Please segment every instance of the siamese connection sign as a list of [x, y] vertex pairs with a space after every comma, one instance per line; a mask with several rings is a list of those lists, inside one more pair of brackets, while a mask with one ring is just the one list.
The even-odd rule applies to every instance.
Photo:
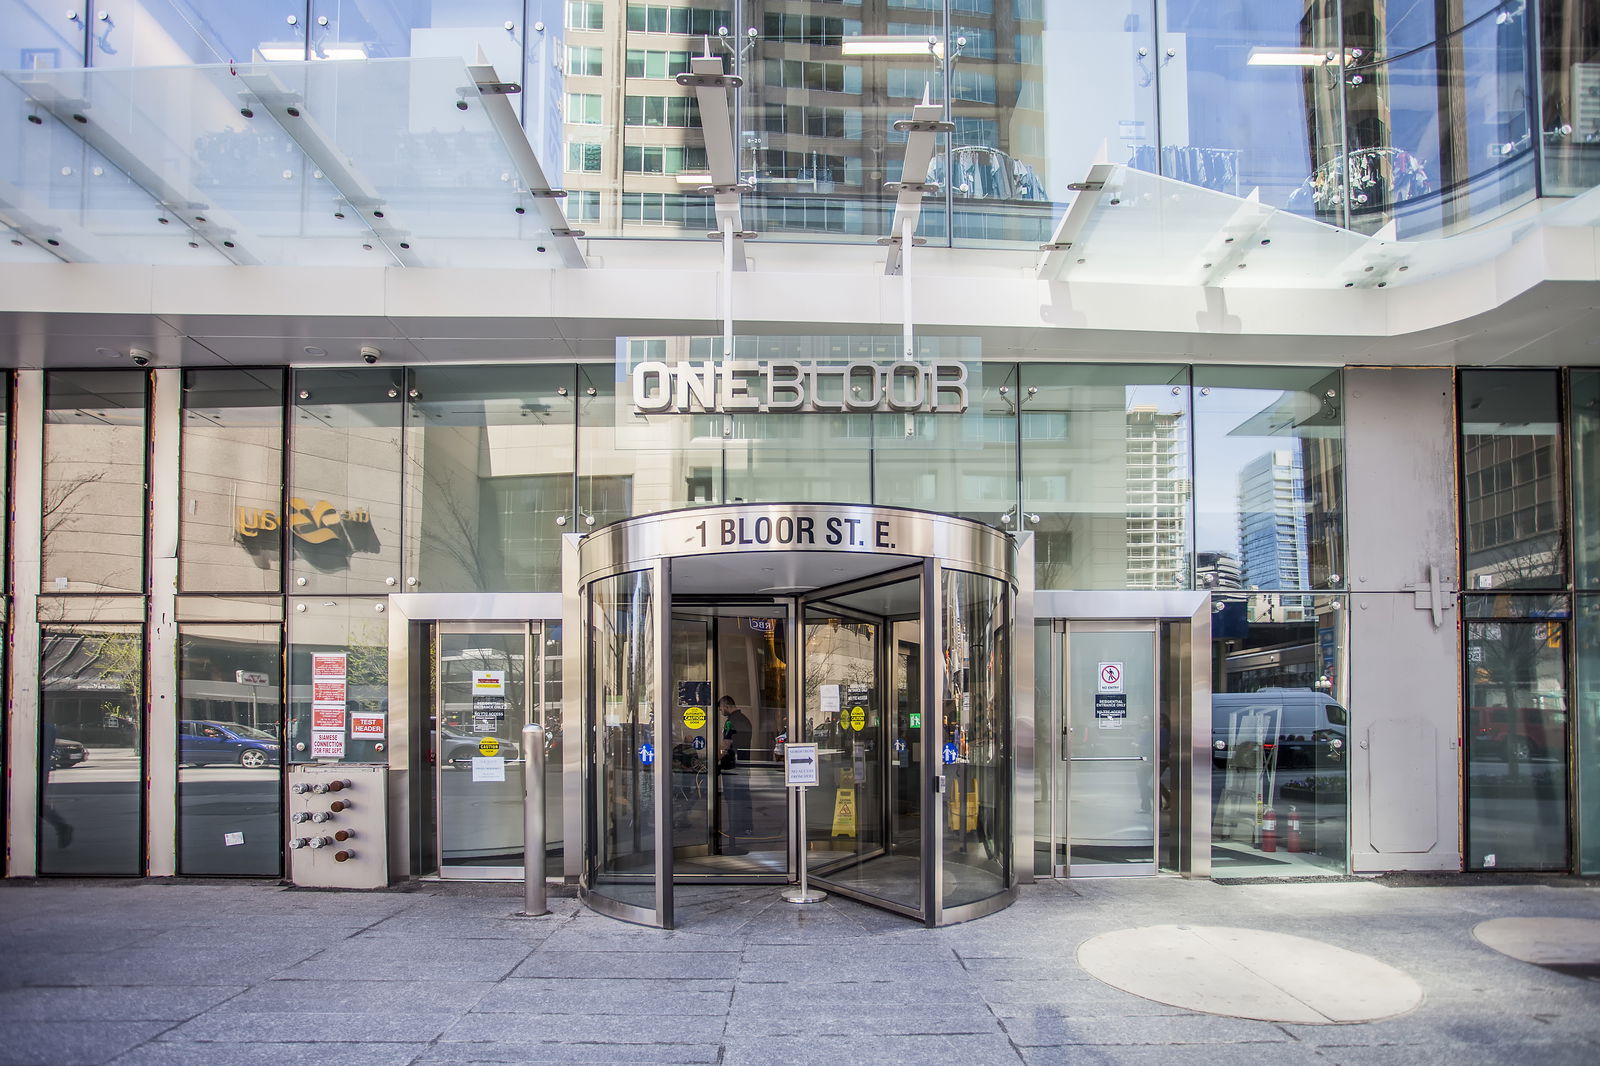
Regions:
[[641, 362], [632, 371], [633, 404], [637, 413], [846, 412], [960, 413], [967, 411], [969, 400], [967, 365], [959, 361], [875, 363], [863, 361], [830, 364], [782, 360], [764, 362], [742, 361], [689, 363]]

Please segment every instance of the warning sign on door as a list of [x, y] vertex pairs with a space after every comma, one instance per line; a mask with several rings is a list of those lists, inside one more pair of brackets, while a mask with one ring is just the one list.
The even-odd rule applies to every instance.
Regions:
[[1103, 693], [1122, 693], [1124, 689], [1124, 674], [1122, 662], [1100, 662], [1098, 666], [1098, 692]]

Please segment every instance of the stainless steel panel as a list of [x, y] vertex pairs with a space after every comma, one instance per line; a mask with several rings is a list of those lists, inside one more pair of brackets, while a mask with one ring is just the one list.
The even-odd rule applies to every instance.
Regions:
[[1411, 593], [1353, 595], [1349, 621], [1351, 658], [1361, 665], [1350, 677], [1350, 784], [1352, 869], [1356, 872], [1399, 870], [1457, 870], [1461, 868], [1459, 668], [1459, 634], [1453, 624], [1434, 628], [1429, 611], [1417, 609]]
[[[747, 504], [688, 509], [627, 519], [585, 536], [581, 551], [583, 583], [660, 558], [752, 552], [814, 552], [938, 558], [952, 566], [1012, 581], [1015, 570], [1015, 545], [1006, 533], [968, 519], [898, 508], [812, 504]], [[725, 543], [724, 529], [732, 531], [732, 543]]]

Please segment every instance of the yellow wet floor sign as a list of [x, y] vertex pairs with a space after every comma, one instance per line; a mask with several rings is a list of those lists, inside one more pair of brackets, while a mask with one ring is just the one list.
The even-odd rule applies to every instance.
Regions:
[[965, 831], [976, 831], [978, 826], [979, 800], [977, 779], [972, 779], [964, 789], [956, 782], [949, 792], [948, 815], [948, 828], [953, 831], [962, 830], [961, 817], [963, 799], [966, 810], [966, 818]]
[[857, 833], [857, 825], [855, 789], [851, 787], [841, 787], [836, 790], [836, 801], [831, 835], [836, 837], [841, 836], [855, 837]]

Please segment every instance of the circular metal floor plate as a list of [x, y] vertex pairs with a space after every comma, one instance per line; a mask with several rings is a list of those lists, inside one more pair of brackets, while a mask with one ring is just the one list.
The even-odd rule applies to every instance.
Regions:
[[1162, 925], [1116, 931], [1088, 939], [1078, 950], [1078, 963], [1094, 977], [1117, 988], [1154, 1001], [1206, 1013], [1252, 1019], [1305, 1024], [1335, 1024], [1374, 1021], [1416, 1009], [1424, 997], [1421, 988], [1409, 975], [1370, 957], [1307, 938], [1257, 930], [1191, 925]]
[[1473, 935], [1479, 942], [1500, 953], [1525, 962], [1552, 967], [1590, 967], [1600, 964], [1600, 920], [1579, 918], [1533, 917], [1508, 917], [1483, 921], [1474, 927]]

